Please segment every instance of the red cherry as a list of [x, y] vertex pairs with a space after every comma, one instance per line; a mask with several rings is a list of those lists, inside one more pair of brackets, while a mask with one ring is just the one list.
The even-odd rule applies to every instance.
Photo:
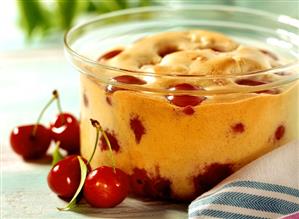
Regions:
[[[70, 155], [56, 163], [52, 168], [49, 173], [47, 179], [49, 188], [55, 193], [62, 198], [68, 199], [73, 197], [80, 183], [81, 175], [81, 171], [79, 161], [76, 155]], [[91, 168], [89, 164], [87, 167], [88, 171], [91, 171]], [[83, 158], [82, 158], [85, 163], [87, 163], [87, 161]]]
[[103, 166], [96, 169], [89, 173], [86, 179], [85, 184], [83, 189], [83, 193], [86, 200], [89, 204], [95, 207], [106, 208], [110, 208], [115, 206], [122, 202], [126, 198], [128, 194], [129, 188], [129, 180], [127, 174], [121, 170], [115, 167], [116, 173], [112, 167]]
[[45, 154], [49, 147], [51, 140], [51, 134], [49, 130], [43, 126], [41, 125], [37, 125], [37, 128], [35, 134], [32, 133], [35, 125], [28, 125], [24, 126], [19, 126], [13, 129], [10, 136], [10, 142], [13, 149], [17, 154], [21, 155], [25, 159], [36, 159], [40, 158], [45, 155]]
[[281, 138], [284, 136], [285, 132], [285, 127], [282, 125], [281, 125], [276, 129], [275, 134], [276, 141], [277, 140], [283, 139]]
[[60, 113], [57, 117], [54, 123], [50, 125], [50, 129], [52, 133], [52, 138], [56, 141], [60, 141], [60, 147], [64, 149], [69, 153], [67, 154], [78, 154], [80, 150], [80, 132], [79, 123], [76, 118], [72, 115], [68, 113]]
[[240, 85], [255, 86], [263, 85], [267, 83], [266, 82], [250, 79], [238, 79], [240, 80], [236, 80], [235, 82]]
[[143, 85], [147, 83], [143, 80], [133, 76], [127, 75], [120, 75], [122, 76], [117, 76], [112, 79], [122, 83], [129, 84], [134, 84]]
[[38, 117], [36, 124], [32, 125], [22, 126], [16, 127], [12, 132], [10, 138], [11, 145], [14, 151], [19, 154], [23, 156], [24, 159], [34, 159], [41, 158], [46, 152], [49, 147], [51, 140], [51, 134], [50, 130], [39, 124], [42, 117], [47, 108], [59, 97], [56, 89], [52, 93], [52, 97], [44, 107]]
[[138, 115], [133, 115], [135, 116], [131, 117], [130, 122], [130, 127], [133, 132], [135, 136], [136, 143], [139, 144], [143, 135], [145, 134], [145, 129], [143, 124]]
[[[113, 80], [121, 83], [128, 84], [133, 84], [142, 85], [146, 84], [146, 81], [143, 80], [133, 76], [127, 75], [120, 75], [122, 76], [117, 76], [113, 78]], [[119, 90], [125, 90], [124, 88], [116, 87], [112, 85], [108, 85], [106, 88], [106, 93], [109, 95], [106, 98], [107, 103], [110, 105], [112, 105], [111, 98], [111, 94]]]
[[[195, 106], [199, 104], [206, 99], [206, 97], [200, 96], [182, 95], [170, 95], [166, 97], [171, 103], [177, 106], [182, 107], [191, 106]], [[183, 84], [178, 84], [174, 86], [169, 88], [169, 90], [175, 91], [178, 90], [202, 90], [202, 88], [193, 86], [193, 85], [185, 83], [181, 83]]]
[[[253, 86], [258, 86], [267, 84], [269, 82], [255, 80], [251, 79], [238, 79], [240, 80], [236, 80], [235, 82], [240, 85]], [[280, 90], [276, 88], [274, 88], [270, 90], [266, 90], [256, 91], [255, 93], [259, 94], [263, 93], [275, 95], [275, 94], [279, 94], [280, 92]]]
[[[143, 85], [147, 83], [144, 80], [137, 78], [133, 76], [127, 75], [120, 75], [122, 76], [117, 76], [113, 78], [113, 80], [124, 84], [132, 84]], [[106, 88], [106, 92], [111, 93], [112, 93], [118, 90], [125, 90], [122, 88], [115, 87], [111, 85], [108, 85]]]
[[106, 53], [105, 53], [98, 58], [98, 61], [111, 59], [112, 58], [116, 56], [122, 52], [124, 50], [120, 49], [117, 49], [110, 51]]
[[264, 93], [273, 95], [278, 94], [281, 92], [278, 88], [274, 88], [269, 90], [265, 90], [254, 92], [258, 94]]
[[191, 106], [195, 106], [199, 104], [204, 100], [207, 98], [203, 97], [193, 96], [187, 95], [178, 95], [174, 96], [169, 96], [168, 99], [171, 103], [175, 105], [180, 107]]
[[243, 133], [245, 131], [245, 127], [243, 123], [239, 122], [241, 123], [237, 123], [232, 126], [231, 127], [234, 133]]
[[194, 109], [191, 107], [193, 106], [187, 105], [189, 106], [184, 107], [182, 111], [186, 114], [189, 115], [195, 114], [193, 113], [195, 112]]
[[198, 88], [190, 84], [186, 83], [180, 83], [182, 84], [178, 84], [169, 88], [171, 90], [202, 90], [202, 88]]

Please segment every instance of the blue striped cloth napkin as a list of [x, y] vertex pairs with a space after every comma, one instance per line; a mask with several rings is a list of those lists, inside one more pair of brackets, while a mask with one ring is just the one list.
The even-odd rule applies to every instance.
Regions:
[[211, 190], [205, 193], [192, 202], [189, 206], [188, 214], [190, 219], [209, 218], [223, 218], [246, 219], [280, 218], [289, 219], [299, 218], [299, 142], [292, 142], [273, 151], [247, 165], [223, 181]]

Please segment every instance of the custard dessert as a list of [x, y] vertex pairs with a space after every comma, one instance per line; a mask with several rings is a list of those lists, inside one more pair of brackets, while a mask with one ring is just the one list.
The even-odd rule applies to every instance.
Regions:
[[[210, 189], [226, 177], [253, 160], [281, 145], [298, 138], [298, 82], [276, 84], [289, 74], [288, 72], [262, 74], [264, 70], [270, 69], [284, 64], [285, 59], [263, 48], [242, 44], [222, 34], [203, 30], [192, 30], [176, 32], [164, 32], [142, 38], [129, 45], [116, 47], [98, 56], [98, 62], [103, 68], [89, 67], [88, 71], [95, 74], [81, 74], [81, 152], [84, 157], [88, 158], [92, 152], [95, 139], [95, 131], [89, 122], [89, 118], [97, 119], [105, 130], [112, 145], [117, 167], [129, 174], [131, 181], [131, 190], [133, 194], [152, 198], [187, 201]], [[103, 165], [111, 165], [108, 147], [102, 137], [91, 164], [94, 168]], [[94, 76], [111, 77], [108, 84], [100, 81]]]

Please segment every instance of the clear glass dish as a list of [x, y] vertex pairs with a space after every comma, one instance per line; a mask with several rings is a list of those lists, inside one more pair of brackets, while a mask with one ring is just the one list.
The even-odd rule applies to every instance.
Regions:
[[[249, 162], [281, 145], [298, 138], [299, 70], [299, 37], [298, 33], [299, 21], [284, 15], [277, 16], [264, 12], [235, 7], [221, 6], [197, 6], [193, 5], [174, 8], [152, 7], [126, 10], [103, 15], [93, 20], [73, 28], [65, 35], [65, 50], [70, 61], [81, 74], [81, 152], [84, 157], [88, 157], [92, 151], [95, 133], [89, 122], [89, 118], [98, 119], [106, 131], [113, 147], [117, 165], [130, 175], [132, 192], [138, 195], [161, 199], [190, 200], [211, 188], [220, 181]], [[168, 31], [178, 31], [191, 29], [203, 29], [223, 33], [242, 43], [268, 50], [278, 55], [286, 64], [270, 69], [244, 74], [208, 75], [199, 74], [187, 75], [170, 72], [159, 74], [138, 70], [122, 69], [115, 66], [103, 65], [97, 61], [100, 55], [117, 45], [130, 45], [140, 38], [157, 33]], [[93, 167], [111, 164], [106, 144], [102, 138], [92, 163]], [[178, 106], [171, 103], [172, 99], [178, 96], [205, 100], [198, 104], [183, 106]], [[191, 84], [195, 81], [203, 85], [204, 89], [171, 89], [164, 85], [183, 83]], [[237, 82], [267, 77], [267, 83], [253, 84], [249, 85]], [[133, 77], [146, 83], [128, 83], [124, 80], [115, 80], [120, 76]]]

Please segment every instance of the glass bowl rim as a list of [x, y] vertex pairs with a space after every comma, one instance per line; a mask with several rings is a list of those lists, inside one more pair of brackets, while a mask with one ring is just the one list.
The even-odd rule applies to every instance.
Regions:
[[[168, 7], [164, 6], [157, 6], [139, 7], [121, 10], [116, 11], [97, 16], [94, 18], [74, 26], [70, 29], [64, 34], [64, 47], [66, 52], [73, 56], [77, 58], [81, 61], [93, 66], [109, 70], [127, 73], [130, 74], [137, 74], [140, 76], [155, 76], [172, 78], [187, 77], [195, 77], [208, 79], [227, 78], [241, 76], [254, 76], [286, 71], [291, 68], [299, 67], [299, 60], [291, 62], [275, 67], [263, 70], [249, 72], [245, 74], [239, 73], [220, 75], [214, 75], [194, 74], [190, 75], [180, 74], [158, 74], [153, 72], [149, 72], [145, 71], [120, 68], [113, 66], [102, 64], [83, 55], [78, 52], [70, 45], [68, 40], [72, 35], [75, 32], [81, 28], [98, 22], [102, 20], [111, 18], [119, 16], [128, 15], [136, 13], [160, 11], [169, 11], [173, 12], [177, 10], [186, 10], [190, 9], [195, 10], [195, 9], [206, 10], [230, 11], [232, 10], [243, 13], [262, 16], [272, 20], [278, 22], [278, 18], [282, 14], [276, 14], [265, 11], [255, 9], [236, 6], [219, 5], [197, 4], [185, 4], [187, 5], [171, 6]], [[299, 28], [299, 21], [295, 18], [284, 15], [296, 22], [288, 23], [283, 23], [295, 28]]]

